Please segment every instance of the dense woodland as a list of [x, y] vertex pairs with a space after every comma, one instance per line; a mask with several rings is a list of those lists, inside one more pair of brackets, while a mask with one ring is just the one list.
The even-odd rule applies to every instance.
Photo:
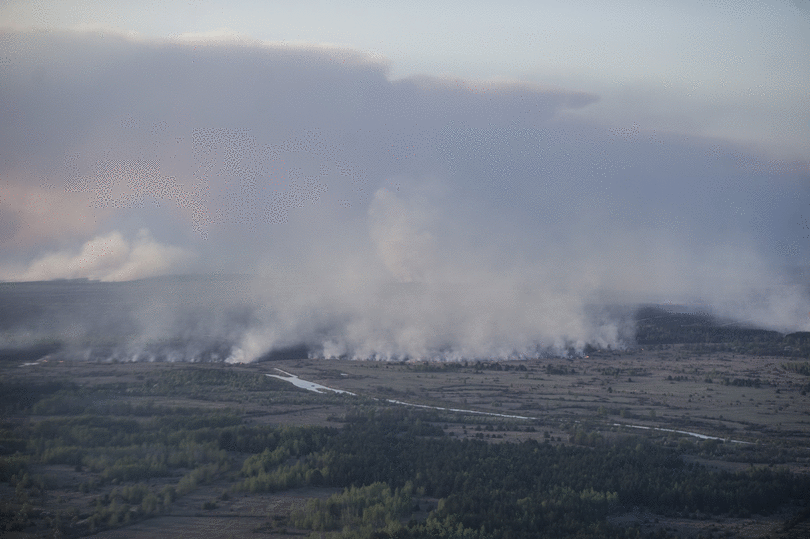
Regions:
[[664, 344], [697, 344], [712, 345], [705, 347], [705, 351], [721, 351], [748, 354], [810, 358], [810, 332], [800, 332], [785, 334], [774, 331], [745, 327], [738, 324], [722, 322], [707, 314], [672, 313], [659, 308], [647, 307], [638, 310], [636, 314], [636, 343], [641, 346]]
[[[328, 438], [323, 449], [313, 451], [294, 464], [278, 465], [279, 459], [266, 451], [243, 474], [251, 477], [243, 484], [245, 488], [267, 489], [283, 488], [295, 481], [306, 481], [310, 469], [317, 481], [334, 486], [384, 484], [397, 492], [419, 492], [441, 500], [426, 521], [400, 526], [396, 516], [401, 514], [395, 493], [386, 495], [392, 502], [387, 532], [399, 537], [559, 537], [570, 536], [617, 537], [634, 536], [635, 530], [607, 526], [606, 516], [641, 505], [659, 514], [729, 514], [740, 515], [772, 510], [791, 499], [810, 497], [810, 481], [772, 468], [757, 468], [741, 473], [713, 472], [698, 466], [684, 464], [677, 450], [662, 448], [632, 437], [619, 444], [592, 448], [533, 442], [492, 444], [474, 440], [457, 440], [445, 437], [419, 414], [401, 411], [380, 414], [370, 413], [348, 417], [346, 427]], [[320, 505], [320, 511], [329, 512], [329, 503]]]
[[[281, 491], [307, 485], [345, 489], [327, 500], [314, 501], [305, 509], [289, 516], [286, 525], [346, 537], [499, 537], [638, 537], [640, 529], [609, 524], [609, 516], [641, 508], [660, 514], [696, 518], [702, 515], [746, 515], [771, 511], [791, 500], [810, 500], [810, 479], [776, 468], [760, 465], [738, 473], [713, 471], [684, 461], [681, 454], [715, 451], [717, 441], [663, 447], [631, 435], [610, 443], [573, 429], [569, 445], [536, 442], [502, 443], [445, 436], [439, 412], [360, 406], [341, 420], [338, 428], [246, 425], [238, 406], [216, 410], [123, 403], [112, 397], [118, 392], [148, 395], [163, 390], [191, 394], [213, 388], [214, 380], [243, 389], [244, 400], [268, 393], [279, 399], [312, 398], [298, 391], [271, 391], [277, 382], [261, 376], [189, 367], [165, 372], [160, 383], [152, 379], [128, 386], [79, 387], [67, 382], [30, 387], [25, 390], [5, 384], [0, 390], [5, 418], [1, 429], [0, 480], [14, 488], [13, 500], [0, 508], [4, 530], [50, 529], [66, 536], [78, 536], [171, 512], [173, 503], [209, 481], [227, 479], [231, 494]], [[44, 510], [59, 477], [34, 471], [54, 464], [67, 465], [93, 478], [71, 487], [95, 497], [92, 506], [54, 512]]]

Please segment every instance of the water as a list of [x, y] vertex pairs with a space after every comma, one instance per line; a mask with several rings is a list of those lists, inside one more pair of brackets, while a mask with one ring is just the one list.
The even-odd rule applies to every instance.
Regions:
[[[535, 420], [539, 418], [528, 416], [514, 415], [463, 409], [416, 404], [392, 399], [384, 399], [388, 403], [418, 408], [455, 412], [523, 420]], [[277, 368], [276, 370], [287, 376], [268, 374], [265, 375], [289, 382], [301, 388], [318, 393], [323, 393], [327, 391], [355, 396], [356, 394], [348, 391], [332, 388], [301, 379], [297, 376]], [[740, 444], [750, 444], [751, 442], [729, 439], [682, 430], [627, 424], [613, 423], [612, 426], [677, 433], [705, 440], [712, 440], [727, 441]]]
[[332, 388], [319, 384], [301, 379], [297, 376], [286, 372], [280, 369], [276, 368], [277, 371], [282, 372], [285, 376], [266, 374], [266, 376], [275, 378], [289, 382], [298, 387], [321, 394], [328, 390], [336, 393], [345, 394], [356, 396], [356, 394], [348, 391]]

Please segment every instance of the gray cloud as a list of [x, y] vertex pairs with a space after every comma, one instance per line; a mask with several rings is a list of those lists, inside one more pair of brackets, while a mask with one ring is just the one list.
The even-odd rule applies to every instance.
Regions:
[[[797, 222], [806, 206], [808, 163], [775, 160], [741, 144], [688, 132], [699, 111], [684, 110], [684, 131], [672, 131], [629, 116], [613, 125], [589, 122], [583, 113], [606, 98], [590, 93], [516, 82], [471, 81], [423, 77], [390, 80], [386, 61], [342, 48], [280, 46], [244, 40], [138, 40], [113, 34], [4, 31], [2, 40], [0, 134], [0, 241], [5, 278], [28, 280], [64, 277], [122, 280], [180, 271], [250, 273], [258, 276], [235, 301], [209, 296], [207, 308], [238, 312], [239, 323], [213, 318], [203, 323], [205, 335], [218, 334], [234, 345], [233, 359], [252, 360], [274, 349], [304, 344], [322, 355], [358, 357], [510, 357], [632, 341], [632, 324], [603, 306], [607, 298], [620, 302], [699, 298], [715, 305], [718, 313], [783, 330], [808, 328], [808, 295], [784, 267], [805, 263], [807, 253]], [[142, 343], [183, 327], [165, 320], [188, 318], [180, 299], [137, 309]], [[101, 242], [117, 244], [110, 258], [87, 256]], [[161, 332], [147, 329], [159, 309]], [[142, 227], [154, 237], [137, 236]]]

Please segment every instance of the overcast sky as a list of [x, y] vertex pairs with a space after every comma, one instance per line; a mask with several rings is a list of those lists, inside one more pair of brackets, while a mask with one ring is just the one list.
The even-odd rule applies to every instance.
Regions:
[[[810, 252], [810, 60], [810, 7], [807, 1], [443, 2], [375, 3], [346, 2], [90, 1], [2, 2], [0, 15], [0, 280], [33, 280], [81, 277], [114, 281], [185, 272], [259, 274], [275, 283], [267, 294], [296, 305], [287, 318], [309, 320], [301, 334], [325, 331], [308, 309], [320, 301], [327, 317], [357, 318], [340, 332], [365, 336], [334, 347], [377, 350], [394, 340], [409, 351], [481, 339], [480, 350], [509, 347], [542, 324], [549, 340], [615, 339], [620, 328], [583, 319], [582, 306], [597, 297], [705, 298], [776, 328], [806, 328], [810, 307], [788, 266], [807, 265]], [[383, 309], [367, 319], [360, 315], [391, 294], [390, 285], [415, 286], [396, 313]], [[427, 309], [439, 317], [372, 345], [367, 338], [424, 317]], [[425, 334], [478, 305], [489, 318], [463, 321], [437, 336]]]
[[[769, 138], [771, 149], [806, 157], [810, 138], [806, 81], [810, 79], [810, 62], [806, 61], [810, 18], [809, 1], [712, 0], [642, 1], [499, 2], [467, 1], [423, 2], [286, 1], [270, 2], [193, 0], [135, 2], [50, 0], [46, 1], [5, 2], [0, 9], [0, 19], [14, 26], [56, 29], [114, 29], [148, 38], [167, 38], [191, 34], [234, 33], [249, 38], [290, 44], [317, 43], [354, 48], [390, 61], [389, 78], [427, 74], [479, 78], [505, 78], [568, 86], [599, 92], [612, 99], [588, 113], [616, 122], [630, 114], [663, 127], [687, 128], [695, 132], [756, 141]], [[676, 103], [682, 118], [672, 107]]]

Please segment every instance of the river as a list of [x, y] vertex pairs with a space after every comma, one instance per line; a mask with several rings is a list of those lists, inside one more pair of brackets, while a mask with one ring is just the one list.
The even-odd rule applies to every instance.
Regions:
[[[536, 420], [540, 418], [526, 416], [505, 414], [465, 409], [443, 407], [411, 403], [390, 399], [384, 399], [388, 403], [418, 408], [489, 416], [523, 420]], [[286, 376], [267, 374], [265, 375], [289, 382], [298, 387], [318, 393], [323, 393], [327, 391], [355, 396], [358, 394], [347, 391], [329, 387], [302, 379], [297, 376], [277, 368], [275, 368]], [[740, 444], [750, 444], [750, 442], [707, 435], [695, 432], [689, 431], [629, 424], [613, 423], [612, 426], [676, 433], [690, 436], [705, 440], [712, 440], [727, 441]]]

